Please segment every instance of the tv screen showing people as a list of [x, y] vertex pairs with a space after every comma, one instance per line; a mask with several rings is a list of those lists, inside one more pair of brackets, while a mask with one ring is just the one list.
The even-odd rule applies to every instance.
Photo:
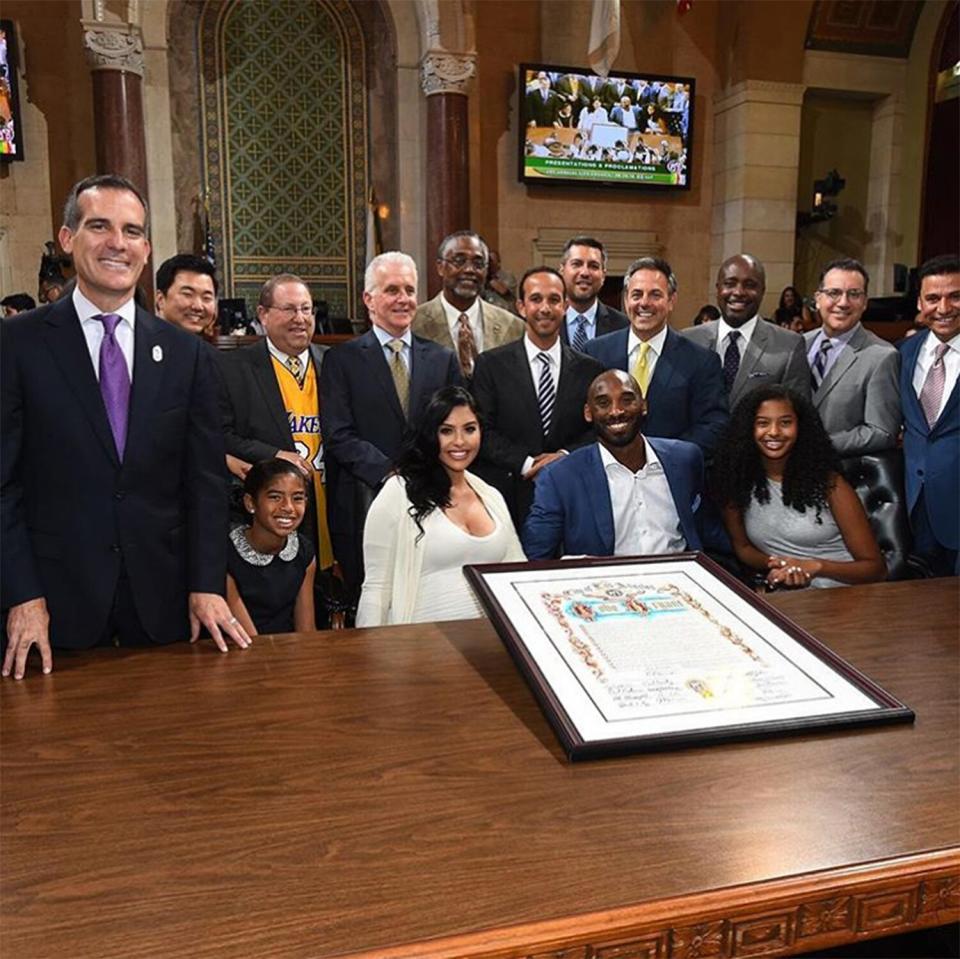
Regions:
[[684, 189], [690, 188], [693, 111], [695, 79], [619, 72], [602, 79], [587, 68], [523, 63], [519, 69], [521, 131], [519, 164], [521, 181], [528, 183], [580, 183]]

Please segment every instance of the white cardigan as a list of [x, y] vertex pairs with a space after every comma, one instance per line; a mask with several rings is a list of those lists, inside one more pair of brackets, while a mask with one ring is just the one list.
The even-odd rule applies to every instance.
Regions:
[[[417, 543], [418, 529], [409, 511], [411, 505], [407, 495], [405, 481], [396, 474], [388, 478], [369, 509], [364, 529], [363, 548], [365, 577], [356, 620], [357, 627], [409, 623], [416, 607], [423, 559], [423, 540]], [[511, 534], [512, 541], [503, 562], [524, 561], [525, 557], [504, 500], [498, 491], [475, 475], [467, 472], [465, 478], [491, 516]]]

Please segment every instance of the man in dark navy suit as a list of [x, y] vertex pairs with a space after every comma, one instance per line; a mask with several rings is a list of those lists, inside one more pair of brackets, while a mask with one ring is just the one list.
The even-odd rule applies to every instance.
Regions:
[[560, 264], [560, 271], [564, 281], [567, 303], [564, 322], [561, 328], [562, 341], [582, 352], [588, 341], [600, 336], [628, 327], [629, 323], [625, 314], [602, 303], [598, 297], [606, 278], [606, 252], [601, 242], [595, 238], [581, 235], [572, 237], [564, 246]]
[[677, 302], [677, 282], [669, 264], [658, 257], [642, 257], [632, 263], [625, 276], [624, 303], [631, 327], [587, 342], [585, 352], [601, 361], [606, 368], [617, 368], [631, 373], [640, 386], [648, 406], [644, 435], [687, 440], [699, 446], [707, 458], [718, 443], [729, 418], [722, 368], [717, 354], [691, 342], [670, 329], [668, 322]]
[[585, 417], [592, 423], [598, 442], [581, 448], [545, 469], [536, 486], [535, 501], [522, 530], [524, 552], [530, 560], [554, 558], [558, 554], [605, 556], [667, 554], [702, 548], [696, 520], [703, 490], [703, 457], [696, 445], [678, 440], [644, 438], [641, 431], [646, 409], [638, 384], [628, 373], [610, 369], [593, 380], [587, 395]]
[[960, 573], [960, 400], [960, 261], [955, 254], [935, 257], [921, 265], [918, 307], [926, 332], [908, 339], [901, 348], [900, 392], [903, 414], [906, 493], [914, 539], [914, 551], [926, 560], [936, 575], [955, 575]]
[[250, 642], [224, 602], [227, 520], [224, 448], [217, 407], [217, 383], [209, 350], [200, 340], [136, 306], [133, 292], [150, 252], [147, 205], [135, 186], [119, 176], [105, 175], [83, 179], [70, 191], [59, 236], [60, 244], [73, 258], [78, 280], [71, 295], [3, 324], [2, 362], [2, 574], [6, 648], [2, 672], [22, 679], [29, 650], [37, 646], [45, 673], [52, 668], [51, 648], [80, 649], [100, 644], [145, 645], [198, 637], [202, 624], [225, 652], [224, 633], [243, 648]]
[[362, 536], [366, 510], [392, 466], [406, 428], [414, 426], [435, 391], [443, 386], [462, 383], [457, 358], [453, 351], [411, 332], [410, 327], [417, 309], [417, 273], [414, 261], [405, 253], [389, 252], [376, 256], [366, 268], [364, 298], [373, 325], [371, 330], [356, 339], [331, 349], [326, 355], [321, 373], [321, 420], [327, 475], [327, 514], [334, 555], [341, 566], [349, 593], [355, 597], [363, 580]]

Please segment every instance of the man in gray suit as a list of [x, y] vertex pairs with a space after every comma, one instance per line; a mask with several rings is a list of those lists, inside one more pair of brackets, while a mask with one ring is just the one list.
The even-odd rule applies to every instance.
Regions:
[[442, 290], [437, 296], [417, 308], [412, 327], [413, 333], [434, 341], [456, 352], [463, 377], [468, 380], [472, 377], [475, 360], [479, 353], [521, 338], [526, 327], [520, 318], [505, 310], [483, 300], [480, 295], [483, 289], [489, 262], [489, 248], [479, 235], [471, 231], [458, 231], [447, 236], [440, 244], [437, 255], [437, 269], [442, 281]]
[[682, 331], [682, 335], [720, 355], [730, 409], [748, 392], [759, 386], [780, 384], [810, 398], [810, 377], [803, 338], [799, 334], [778, 327], [762, 318], [758, 313], [765, 291], [765, 272], [762, 263], [748, 253], [729, 257], [722, 265], [718, 273], [716, 288], [721, 318]]
[[822, 328], [805, 333], [814, 403], [838, 453], [845, 457], [877, 452], [895, 447], [901, 419], [899, 392], [899, 353], [892, 345], [862, 327], [861, 320], [868, 303], [868, 274], [858, 260], [838, 259], [828, 264], [821, 273], [815, 303]]

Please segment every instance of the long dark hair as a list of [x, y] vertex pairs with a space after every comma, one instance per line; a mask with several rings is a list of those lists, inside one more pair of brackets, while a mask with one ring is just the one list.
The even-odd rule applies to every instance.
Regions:
[[711, 490], [722, 505], [733, 505], [744, 511], [754, 495], [760, 503], [770, 502], [770, 491], [762, 456], [754, 439], [754, 423], [759, 407], [768, 400], [784, 400], [792, 406], [797, 418], [797, 439], [786, 463], [782, 486], [783, 504], [802, 513], [809, 507], [815, 509], [818, 523], [835, 478], [840, 470], [840, 460], [816, 411], [808, 400], [792, 390], [778, 384], [755, 389], [742, 398], [734, 409], [724, 438], [715, 455], [711, 478]]
[[439, 428], [455, 408], [466, 406], [481, 420], [475, 401], [469, 391], [457, 386], [445, 386], [435, 392], [415, 429], [407, 434], [395, 462], [396, 471], [406, 483], [407, 496], [410, 502], [409, 514], [414, 519], [419, 531], [417, 542], [424, 535], [422, 520], [436, 508], [449, 508], [451, 480], [439, 460]]

